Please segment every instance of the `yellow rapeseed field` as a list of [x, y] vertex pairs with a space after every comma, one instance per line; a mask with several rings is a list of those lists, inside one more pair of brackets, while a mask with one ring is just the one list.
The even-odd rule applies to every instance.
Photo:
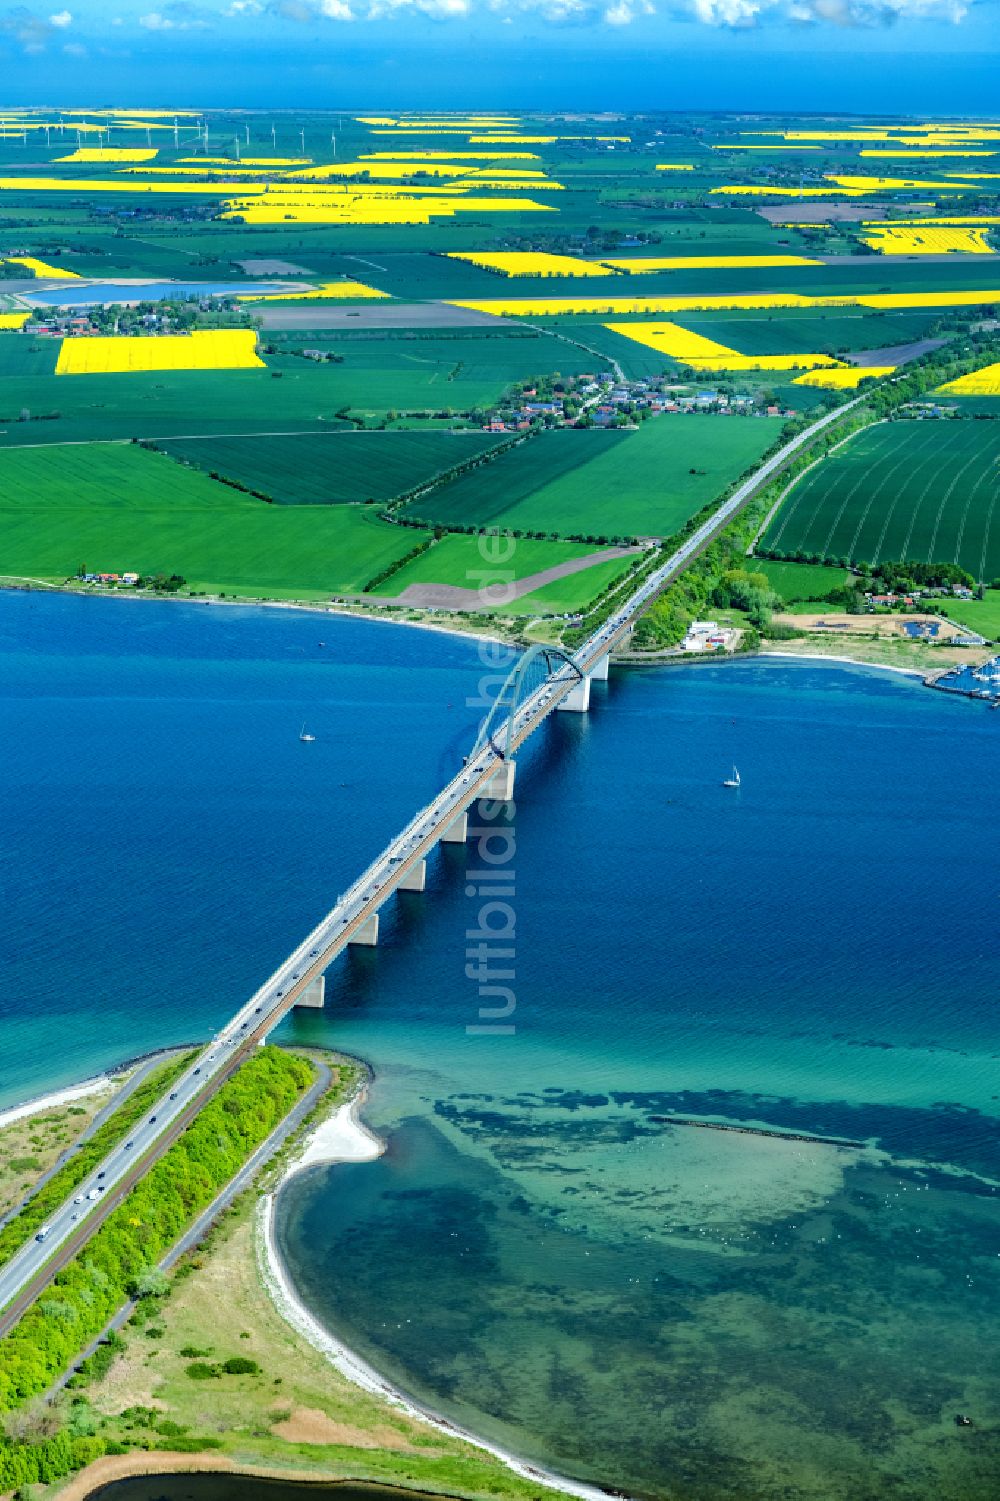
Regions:
[[940, 393], [958, 396], [987, 396], [996, 397], [1000, 396], [1000, 363], [995, 363], [947, 383], [938, 388]]
[[55, 373], [61, 375], [125, 373], [266, 368], [256, 353], [256, 333], [252, 330], [200, 330], [189, 334], [142, 337], [110, 336], [67, 338], [62, 341]]
[[978, 290], [974, 291], [920, 293], [874, 294], [856, 298], [859, 305], [872, 308], [893, 309], [902, 309], [916, 307], [961, 306], [975, 306], [1000, 302], [1000, 291], [995, 290], [989, 291]]
[[6, 258], [8, 264], [23, 266], [33, 272], [36, 277], [54, 279], [80, 279], [78, 273], [71, 270], [49, 264], [39, 259], [29, 256]]
[[498, 213], [557, 212], [554, 208], [530, 198], [517, 199], [500, 195], [488, 196], [468, 191], [466, 185], [421, 189], [397, 190], [373, 187], [317, 188], [301, 191], [306, 185], [296, 184], [273, 189], [265, 196], [250, 200], [235, 196], [228, 198], [221, 218], [243, 218], [248, 224], [289, 222], [355, 224], [428, 224], [432, 216], [450, 217], [457, 213]]
[[628, 298], [610, 296], [453, 300], [452, 305], [499, 316], [558, 316], [562, 314], [617, 315], [634, 315], [739, 309], [865, 307], [883, 309], [948, 306], [979, 306], [1000, 302], [1000, 290], [977, 290], [951, 292], [864, 294], [812, 296], [790, 293], [757, 293]]
[[227, 167], [287, 167], [308, 166], [312, 158], [304, 157], [243, 157], [239, 158], [198, 156], [178, 158], [179, 164], [202, 164], [219, 165]]
[[396, 152], [383, 151], [361, 154], [360, 160], [365, 161], [375, 160], [408, 161], [430, 161], [441, 160], [449, 162], [478, 161], [496, 162], [501, 161], [537, 161], [541, 159], [535, 152], [442, 151], [426, 150], [428, 151]]
[[618, 270], [635, 274], [677, 269], [700, 270], [754, 268], [781, 268], [822, 264], [819, 260], [795, 255], [752, 255], [748, 256], [614, 258], [601, 262]]
[[865, 378], [880, 378], [891, 374], [898, 367], [892, 366], [866, 367], [855, 366], [839, 368], [815, 369], [793, 379], [793, 383], [836, 390], [853, 389]]
[[157, 148], [86, 148], [80, 147], [70, 154], [53, 159], [59, 163], [83, 164], [120, 163], [135, 163], [149, 161], [155, 158], [158, 153]]
[[672, 171], [693, 171], [695, 167], [691, 164], [664, 163], [655, 165], [655, 170], [663, 172]]
[[866, 230], [880, 228], [925, 228], [929, 226], [953, 226], [1000, 225], [1000, 215], [985, 215], [955, 216], [916, 218], [867, 220], [861, 221]]
[[569, 255], [527, 252], [448, 252], [448, 257], [469, 262], [484, 269], [498, 272], [508, 277], [608, 277], [614, 274], [607, 264], [592, 262]]
[[22, 328], [30, 316], [30, 312], [0, 312], [0, 330], [13, 330]]
[[198, 181], [152, 182], [117, 175], [113, 177], [93, 179], [69, 177], [0, 177], [0, 192], [12, 190], [20, 192], [45, 192], [49, 191], [78, 193], [101, 192], [173, 193], [178, 194], [209, 194], [218, 195], [232, 193], [264, 192], [264, 184], [257, 186], [234, 182], [207, 183]]
[[903, 150], [881, 149], [863, 149], [858, 153], [861, 158], [889, 158], [897, 160], [915, 160], [937, 158], [954, 158], [989, 157], [997, 155], [996, 151], [988, 149], [969, 150], [963, 147], [958, 147], [951, 149], [909, 149]]
[[673, 323], [605, 323], [608, 329], [700, 370], [711, 371], [734, 370], [776, 370], [805, 369], [811, 366], [839, 367], [841, 362], [823, 354], [746, 355]]
[[387, 298], [390, 294], [350, 279], [324, 283], [314, 288], [300, 291], [281, 291], [253, 294], [240, 294], [236, 300], [242, 302], [303, 300], [318, 299], [378, 299]]
[[869, 225], [861, 238], [869, 245], [883, 254], [894, 254], [993, 253], [993, 247], [986, 242], [988, 227], [957, 226], [951, 227], [904, 227]]
[[903, 190], [916, 190], [966, 192], [962, 182], [949, 180], [843, 175], [834, 175], [827, 179], [846, 191], [868, 193]]

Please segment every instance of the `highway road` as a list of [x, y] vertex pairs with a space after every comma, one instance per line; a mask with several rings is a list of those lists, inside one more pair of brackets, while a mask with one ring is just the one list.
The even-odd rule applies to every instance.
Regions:
[[[159, 1269], [164, 1272], [171, 1270], [183, 1256], [201, 1242], [215, 1221], [250, 1184], [262, 1167], [266, 1165], [285, 1144], [323, 1097], [332, 1084], [332, 1070], [325, 1062], [317, 1061], [317, 1079], [237, 1173], [158, 1263]], [[91, 1356], [112, 1331], [121, 1330], [136, 1307], [136, 1301], [130, 1300], [119, 1309], [101, 1332], [77, 1357], [76, 1365]], [[50, 1390], [58, 1390], [65, 1386], [75, 1367], [69, 1367]]]
[[[507, 738], [507, 721], [498, 726], [489, 744], [426, 805], [337, 900], [336, 904], [197, 1056], [167, 1094], [51, 1217], [47, 1224], [0, 1269], [0, 1332], [1, 1336], [122, 1199], [129, 1188], [172, 1143], [206, 1101], [380, 909], [405, 876], [425, 858], [448, 827], [481, 797], [486, 797], [503, 760], [498, 748]], [[510, 723], [512, 748], [520, 746], [596, 664], [628, 633], [643, 608], [685, 568], [761, 486], [821, 431], [863, 400], [861, 396], [812, 424], [758, 469], [573, 654], [574, 667], [563, 661], [517, 709]]]

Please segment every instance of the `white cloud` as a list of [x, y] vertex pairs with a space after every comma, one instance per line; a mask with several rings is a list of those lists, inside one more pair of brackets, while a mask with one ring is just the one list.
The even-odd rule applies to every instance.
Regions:
[[[596, 24], [618, 29], [635, 24], [656, 12], [654, 0], [231, 0], [223, 14], [230, 17], [253, 16], [263, 13], [304, 25], [386, 19], [404, 15], [422, 16], [435, 21], [463, 20], [485, 12], [501, 23], [527, 17], [556, 25]], [[904, 20], [943, 20], [957, 23], [963, 19], [974, 0], [669, 0], [669, 14], [675, 19], [687, 19], [713, 29], [748, 29], [769, 22], [781, 25], [792, 23], [840, 27], [889, 25]]]
[[943, 20], [958, 23], [966, 16], [969, 7], [964, 0], [689, 0], [691, 14], [696, 21], [714, 28], [748, 28], [765, 19], [842, 27], [886, 25], [905, 20]]
[[143, 29], [155, 32], [205, 29], [210, 23], [209, 17], [214, 18], [214, 13], [207, 13], [199, 7], [184, 0], [176, 0], [161, 10], [150, 11], [139, 16], [138, 23]]
[[57, 28], [65, 28], [71, 25], [73, 20], [72, 13], [68, 10], [63, 10], [50, 16], [49, 21], [51, 25]]

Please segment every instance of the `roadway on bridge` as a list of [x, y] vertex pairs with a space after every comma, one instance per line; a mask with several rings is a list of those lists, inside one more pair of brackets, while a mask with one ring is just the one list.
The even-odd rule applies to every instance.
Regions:
[[[508, 721], [502, 723], [486, 745], [390, 843], [311, 932], [224, 1027], [124, 1142], [120, 1142], [54, 1213], [36, 1237], [28, 1242], [0, 1269], [0, 1335], [6, 1333], [35, 1298], [120, 1203], [126, 1192], [165, 1151], [256, 1044], [264, 1039], [311, 984], [364, 929], [408, 873], [420, 864], [445, 832], [479, 798], [496, 794], [495, 779], [507, 771], [499, 747], [507, 737]], [[601, 659], [624, 638], [645, 606], [699, 554], [761, 485], [778, 472], [803, 445], [865, 398], [860, 397], [826, 415], [784, 446], [733, 493], [578, 649], [571, 664], [564, 662], [518, 707], [509, 722], [511, 749], [519, 747]]]

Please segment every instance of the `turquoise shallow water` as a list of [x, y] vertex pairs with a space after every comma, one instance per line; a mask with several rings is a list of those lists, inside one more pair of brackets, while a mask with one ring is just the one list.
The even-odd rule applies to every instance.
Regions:
[[[470, 1035], [480, 1004], [465, 955], [482, 899], [466, 892], [476, 847], [439, 850], [426, 895], [401, 897], [386, 916], [379, 950], [354, 952], [329, 975], [327, 1012], [298, 1014], [283, 1035], [332, 1043], [368, 1058], [377, 1073], [366, 1115], [389, 1142], [379, 1163], [312, 1170], [291, 1183], [279, 1203], [279, 1235], [295, 1281], [318, 1315], [412, 1393], [530, 1457], [633, 1494], [677, 1498], [979, 1500], [994, 1496], [998, 1463], [998, 1038], [994, 937], [997, 717], [886, 674], [828, 666], [750, 662], [703, 669], [614, 673], [587, 718], [557, 715], [520, 766], [513, 857], [515, 1031], [507, 1036]], [[0, 596], [8, 842], [4, 1091], [13, 1098], [128, 1052], [205, 1030], [241, 996], [465, 749], [475, 716], [463, 706], [475, 662], [468, 642], [269, 612]], [[670, 1124], [670, 1115], [777, 1129], [786, 1139]], [[862, 1144], [840, 1148], [796, 1139], [814, 1132]], [[735, 759], [744, 779], [737, 795], [719, 786]], [[306, 749], [295, 738], [304, 716], [319, 739]]]

